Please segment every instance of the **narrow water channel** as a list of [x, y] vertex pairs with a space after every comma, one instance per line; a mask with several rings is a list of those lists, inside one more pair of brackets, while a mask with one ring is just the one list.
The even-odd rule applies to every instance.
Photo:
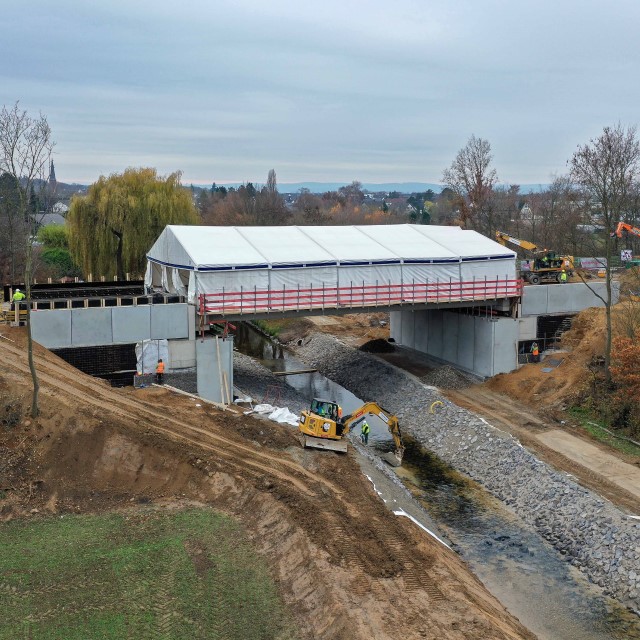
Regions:
[[[542, 640], [640, 640], [640, 620], [594, 587], [531, 527], [527, 527], [506, 508], [478, 485], [461, 476], [416, 442], [405, 438], [406, 451], [402, 466], [395, 472], [419, 504], [424, 507], [437, 525], [450, 539], [458, 552], [490, 592], [496, 597], [528, 628]], [[292, 354], [243, 323], [237, 328], [236, 347], [239, 351], [253, 357], [272, 371], [292, 371], [306, 368]], [[348, 414], [363, 404], [362, 400], [319, 373], [287, 376], [286, 382], [310, 400], [315, 397], [336, 400]], [[370, 446], [390, 451], [393, 444], [385, 424], [371, 415]]]

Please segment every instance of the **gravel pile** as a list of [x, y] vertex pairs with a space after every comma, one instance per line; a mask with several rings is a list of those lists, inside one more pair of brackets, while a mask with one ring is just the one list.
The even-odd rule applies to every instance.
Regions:
[[238, 352], [234, 352], [234, 387], [253, 398], [255, 404], [265, 401], [270, 404], [281, 407], [288, 407], [291, 412], [298, 413], [304, 408], [308, 408], [309, 401], [285, 382], [275, 377], [272, 372], [249, 357]]
[[468, 387], [475, 383], [471, 378], [453, 367], [445, 365], [435, 369], [420, 378], [425, 384], [437, 387], [441, 389], [448, 389], [452, 390], [463, 389]]
[[[398, 415], [404, 430], [455, 468], [467, 474], [508, 505], [526, 522], [530, 523], [570, 562], [611, 595], [640, 615], [640, 520], [629, 518], [614, 506], [539, 460], [510, 435], [493, 428], [480, 418], [446, 400], [435, 388], [425, 386], [409, 375], [372, 356], [348, 347], [329, 336], [317, 334], [295, 351], [299, 358], [365, 400], [375, 400]], [[445, 407], [434, 415], [429, 413], [429, 406], [436, 400], [442, 401]]]
[[382, 339], [374, 339], [376, 340], [371, 340], [360, 346], [359, 349], [362, 351], [370, 353], [391, 353], [395, 351], [395, 347], [390, 343], [386, 340]]

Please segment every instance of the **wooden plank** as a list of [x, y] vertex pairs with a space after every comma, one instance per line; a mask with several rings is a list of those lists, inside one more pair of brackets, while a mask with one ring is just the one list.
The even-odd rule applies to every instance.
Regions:
[[317, 372], [318, 371], [315, 367], [311, 369], [305, 369], [301, 370], [289, 371], [271, 372], [276, 376], [285, 376], [302, 374], [309, 373]]

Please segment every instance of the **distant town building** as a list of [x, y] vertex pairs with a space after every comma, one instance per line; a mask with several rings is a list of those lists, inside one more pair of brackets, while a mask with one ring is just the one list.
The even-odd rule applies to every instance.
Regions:
[[39, 214], [32, 217], [36, 231], [41, 227], [50, 225], [65, 226], [66, 224], [66, 220], [63, 216], [58, 213], [46, 213], [44, 214]]

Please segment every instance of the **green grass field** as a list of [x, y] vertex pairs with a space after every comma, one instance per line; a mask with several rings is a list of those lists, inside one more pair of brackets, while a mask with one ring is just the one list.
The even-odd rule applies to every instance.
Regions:
[[175, 639], [180, 638], [236, 639], [240, 640], [293, 638], [292, 626], [264, 563], [244, 539], [241, 529], [230, 519], [205, 508], [168, 512], [150, 509], [125, 515], [67, 516], [29, 522], [15, 521], [0, 525], [0, 639], [50, 639], [71, 640], [139, 638]]

